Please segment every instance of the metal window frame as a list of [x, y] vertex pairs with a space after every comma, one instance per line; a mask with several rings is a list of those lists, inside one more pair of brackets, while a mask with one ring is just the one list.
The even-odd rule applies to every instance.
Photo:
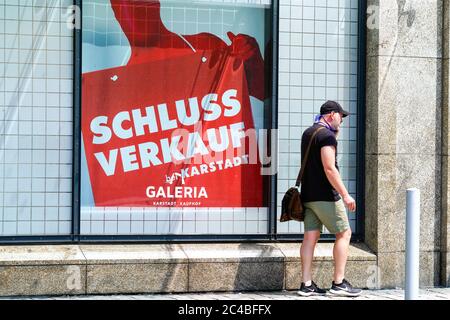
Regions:
[[357, 159], [356, 163], [357, 179], [357, 199], [358, 213], [356, 217], [356, 233], [357, 241], [364, 242], [365, 240], [365, 165], [366, 159], [365, 155], [366, 125], [366, 64], [367, 51], [366, 46], [367, 41], [366, 34], [366, 26], [367, 0], [359, 0], [358, 27], [358, 66], [357, 107]]
[[[81, 98], [82, 52], [82, 30], [74, 28], [74, 64], [73, 69], [74, 75], [73, 118], [74, 123], [73, 132], [73, 172], [72, 185], [73, 189], [72, 208], [72, 221], [71, 234], [58, 236], [0, 236], [0, 244], [24, 243], [28, 244], [87, 243], [115, 243], [119, 242], [134, 243], [148, 242], [153, 243], [165, 243], [169, 242], [178, 243], [207, 242], [287, 242], [303, 240], [303, 234], [277, 234], [277, 174], [271, 175], [269, 190], [270, 195], [269, 204], [268, 233], [253, 235], [152, 235], [80, 235], [80, 228], [81, 144], [81, 113], [82, 109]], [[365, 94], [366, 39], [365, 26], [367, 0], [359, 0], [358, 31], [358, 69], [357, 106], [358, 110], [357, 125], [357, 203], [359, 208], [356, 223], [357, 232], [352, 235], [352, 242], [364, 241], [364, 208], [365, 174]], [[272, 94], [271, 101], [272, 105], [271, 128], [278, 129], [278, 80], [279, 74], [278, 70], [279, 6], [279, 0], [273, 0], [271, 9], [272, 15]], [[319, 241], [335, 241], [335, 235], [323, 234]], [[73, 4], [82, 10], [82, 0], [74, 0]], [[276, 154], [277, 150], [272, 150], [270, 154]], [[79, 20], [82, 26], [82, 13]]]
[[[234, 243], [249, 242], [272, 242], [276, 240], [276, 209], [276, 174], [270, 177], [268, 196], [270, 194], [268, 216], [268, 232], [264, 234], [243, 234], [223, 235], [219, 234], [195, 235], [173, 235], [169, 234], [165, 235], [80, 235], [80, 204], [79, 199], [80, 191], [78, 188], [78, 202], [75, 202], [75, 194], [74, 197], [74, 215], [78, 218], [77, 232], [73, 236], [78, 242], [87, 243], [110, 243], [125, 242], [130, 243], [137, 242], [160, 243], [166, 242], [177, 243], [210, 242], [230, 242]], [[271, 111], [271, 118], [272, 128], [276, 128], [277, 118], [278, 66], [278, 24], [279, 0], [273, 0], [271, 9], [272, 37], [272, 81], [271, 85], [272, 93], [271, 102], [272, 106]], [[82, 38], [81, 32], [74, 35], [79, 39], [74, 41], [78, 46], [74, 49], [81, 55]], [[73, 105], [79, 120], [81, 120], [81, 98]], [[79, 169], [82, 149], [78, 148], [74, 166], [76, 161]], [[80, 65], [75, 68], [80, 72], [79, 76], [81, 80], [81, 57], [74, 62]], [[78, 132], [76, 137], [81, 139], [81, 122], [74, 124], [75, 128], [78, 124]], [[78, 89], [77, 94], [81, 97], [81, 87], [74, 87]], [[80, 178], [80, 172], [74, 170], [74, 179], [76, 173]], [[80, 187], [80, 181], [78, 178], [78, 184], [74, 182], [74, 186]], [[75, 212], [75, 206], [77, 206], [77, 212]], [[81, 3], [81, 0], [76, 1]]]
[[72, 242], [80, 242], [80, 219], [81, 221], [80, 210], [81, 184], [81, 114], [82, 106], [81, 99], [82, 77], [82, 0], [74, 0], [74, 4], [79, 8], [80, 18], [79, 16], [80, 28], [78, 29], [74, 28], [74, 58], [73, 75], [74, 73], [73, 116], [74, 127], [73, 136], [73, 167], [72, 200]]
[[[366, 22], [367, 0], [358, 0], [358, 44], [357, 83], [357, 139], [356, 178], [356, 201], [358, 208], [358, 213], [356, 217], [356, 230], [353, 230], [351, 241], [352, 243], [364, 242], [365, 238], [365, 138], [366, 104], [365, 100], [366, 92], [366, 56], [367, 52], [366, 47]], [[305, 234], [277, 234], [275, 228], [276, 240], [281, 241], [294, 241], [303, 240]], [[336, 239], [335, 235], [329, 234], [321, 234], [319, 241], [324, 242], [330, 242]], [[276, 206], [274, 214], [276, 215]]]

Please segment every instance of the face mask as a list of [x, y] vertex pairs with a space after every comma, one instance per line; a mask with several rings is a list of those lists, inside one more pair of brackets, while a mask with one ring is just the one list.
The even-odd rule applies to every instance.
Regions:
[[325, 127], [331, 131], [336, 134], [339, 131], [333, 128], [325, 121], [325, 123], [319, 121], [324, 117], [321, 115], [316, 115], [314, 120], [314, 124], [317, 124], [321, 125]]

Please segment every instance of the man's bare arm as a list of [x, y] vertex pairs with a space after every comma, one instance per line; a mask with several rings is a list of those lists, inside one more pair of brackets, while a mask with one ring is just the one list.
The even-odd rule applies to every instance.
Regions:
[[342, 180], [339, 172], [335, 166], [335, 160], [336, 154], [335, 147], [331, 146], [326, 146], [321, 148], [321, 158], [325, 173], [330, 183], [333, 187], [342, 197], [345, 204], [351, 212], [356, 210], [356, 205], [355, 201], [349, 194]]

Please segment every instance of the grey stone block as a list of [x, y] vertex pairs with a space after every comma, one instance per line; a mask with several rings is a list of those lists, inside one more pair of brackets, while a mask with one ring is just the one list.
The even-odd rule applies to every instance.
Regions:
[[[364, 287], [371, 272], [375, 272], [377, 263], [375, 254], [364, 244], [352, 244], [349, 249], [349, 255], [346, 269], [349, 280], [359, 287]], [[333, 243], [319, 243], [316, 248], [314, 255], [313, 268], [313, 280], [319, 285], [325, 288], [330, 286], [333, 276], [334, 269], [333, 256]], [[301, 262], [299, 250], [301, 246], [292, 244], [277, 244], [281, 251], [282, 250], [286, 257], [286, 279], [285, 285], [287, 290], [294, 290], [298, 289], [301, 282]]]
[[399, 102], [387, 100], [393, 98], [399, 96], [395, 89], [388, 86], [393, 82], [392, 77], [391, 62], [385, 57], [368, 57], [367, 62], [367, 73], [366, 77], [367, 81], [366, 104], [366, 153], [371, 154], [388, 154], [395, 153], [397, 149], [397, 105]]
[[[349, 248], [349, 260], [358, 261], [376, 261], [376, 257], [374, 253], [364, 244], [351, 244]], [[300, 262], [300, 250], [301, 242], [297, 243], [282, 243], [276, 244], [285, 257], [285, 261], [290, 262]], [[333, 251], [334, 243], [317, 243], [314, 254], [314, 261], [333, 260]]]
[[[351, 282], [352, 285], [359, 288], [375, 287], [377, 283], [377, 265], [376, 261], [352, 260], [348, 260], [346, 267], [346, 279]], [[329, 289], [333, 280], [334, 268], [334, 263], [332, 259], [324, 260], [317, 260], [313, 260], [312, 278], [318, 286], [325, 289]], [[299, 288], [301, 281], [301, 262], [287, 262], [286, 267], [286, 290], [295, 290]]]
[[442, 78], [442, 107], [440, 111], [441, 116], [442, 120], [442, 149], [441, 151], [443, 156], [447, 156], [450, 155], [450, 116], [449, 118], [450, 98], [449, 90], [450, 82], [450, 60], [447, 58], [442, 60], [442, 70], [441, 74]]
[[183, 292], [187, 291], [188, 276], [188, 260], [180, 245], [84, 245], [80, 247], [87, 260], [87, 291], [89, 294], [94, 293], [136, 293], [159, 292]]
[[[440, 249], [440, 228], [441, 208], [440, 199], [441, 195], [440, 180], [440, 158], [433, 155], [397, 155], [397, 174], [398, 183], [396, 194], [396, 203], [395, 210], [389, 221], [389, 233], [393, 235], [391, 238], [387, 232], [383, 232], [380, 236], [380, 242], [384, 243], [385, 247], [385, 251], [399, 251], [404, 250], [404, 241], [398, 241], [404, 238], [406, 216], [406, 190], [411, 187], [415, 187], [421, 190], [421, 217], [420, 239], [421, 251], [436, 251]], [[393, 246], [388, 245], [389, 242], [393, 242]], [[385, 223], [382, 227], [388, 227]], [[396, 244], [402, 244], [402, 246], [394, 245]]]
[[189, 260], [189, 291], [193, 292], [204, 291], [222, 291], [245, 290], [279, 290], [283, 288], [284, 270], [284, 254], [273, 244], [199, 244], [191, 245], [181, 245]]
[[[365, 123], [366, 129], [366, 138], [365, 145], [367, 154], [378, 154], [380, 145], [379, 141], [379, 137], [384, 138], [387, 132], [389, 137], [393, 137], [395, 132], [395, 125], [385, 126], [387, 125], [382, 126], [384, 130], [380, 135], [378, 128], [380, 124], [379, 117], [380, 108], [379, 101], [380, 94], [379, 85], [381, 77], [380, 78], [379, 61], [378, 57], [367, 57], [366, 68], [366, 119]], [[394, 152], [396, 140], [392, 140], [386, 139], [387, 144], [383, 144], [381, 147], [386, 151]], [[396, 113], [393, 113], [394, 110], [389, 110], [391, 116], [396, 116]], [[390, 131], [385, 131], [389, 129]]]
[[391, 252], [404, 251], [405, 245], [406, 189], [417, 186], [421, 191], [421, 251], [435, 251], [440, 249], [440, 192], [440, 172], [439, 157], [432, 155], [403, 155], [367, 155], [368, 180], [366, 184], [366, 236], [368, 245], [376, 252]]
[[260, 261], [258, 262], [222, 262], [214, 263], [198, 262], [200, 263], [193, 262], [189, 264], [189, 292], [215, 291], [235, 291], [268, 290], [282, 290], [284, 282], [284, 264], [282, 261], [278, 262]]
[[20, 266], [16, 262], [13, 266], [0, 266], [0, 296], [38, 295], [53, 295], [76, 294], [86, 294], [86, 266], [82, 265], [46, 265]]
[[450, 287], [450, 253], [448, 252], [441, 252], [441, 281], [440, 285], [447, 287]]
[[429, 252], [420, 252], [420, 284], [421, 288], [426, 288], [435, 287], [440, 285], [440, 252], [436, 251]]
[[[405, 283], [405, 251], [401, 252], [382, 252], [378, 254], [378, 261], [381, 273], [380, 279], [381, 279], [382, 288], [386, 289], [399, 287], [404, 289]], [[420, 287], [431, 287], [439, 284], [440, 258], [439, 252], [420, 252]]]
[[450, 27], [449, 29], [450, 21], [450, 4], [448, 1], [444, 0], [443, 3], [443, 31], [442, 29], [443, 35], [443, 45], [442, 43], [443, 49], [443, 58], [447, 60], [450, 56]]
[[[397, 182], [396, 169], [396, 157], [391, 155], [368, 155], [366, 158], [368, 162], [365, 167], [368, 168], [366, 186], [366, 221], [365, 228], [367, 236], [367, 243], [371, 249], [377, 252], [384, 249], [384, 246], [391, 245], [397, 245], [390, 242], [382, 237], [387, 233], [392, 236], [391, 225], [398, 222], [398, 216], [393, 212], [396, 207]], [[395, 230], [394, 234], [398, 236], [399, 230]], [[394, 221], [389, 220], [394, 218]]]
[[374, 28], [369, 26], [367, 33], [368, 41], [367, 51], [369, 56], [383, 55], [388, 56], [427, 57], [431, 57], [442, 58], [442, 23], [443, 16], [442, 1], [428, 0], [395, 1], [389, 0], [380, 0], [378, 1], [368, 1], [368, 7], [370, 12], [371, 5], [375, 5], [375, 15], [378, 17], [369, 17], [368, 22], [372, 18], [376, 18], [377, 24]]
[[86, 264], [85, 259], [78, 245], [40, 245], [38, 246], [0, 246], [0, 266], [4, 265], [8, 266], [19, 265], [17, 266], [30, 265], [71, 265]]
[[404, 288], [405, 260], [404, 252], [395, 252], [391, 253], [383, 252], [378, 254], [378, 264], [381, 270], [381, 274], [380, 276], [382, 287], [386, 289], [389, 288]]
[[143, 264], [130, 263], [126, 264], [115, 264], [87, 265], [87, 294], [132, 293], [173, 292], [186, 292], [188, 280], [188, 265], [185, 263], [167, 263]]
[[282, 262], [284, 260], [284, 256], [275, 244], [259, 244], [241, 243], [239, 244], [185, 244], [181, 245], [182, 250], [184, 251], [190, 263], [201, 262], [262, 262], [267, 261], [271, 262], [276, 261]]
[[376, 155], [372, 155], [366, 154], [365, 168], [366, 172], [365, 185], [365, 233], [365, 242], [369, 248], [375, 252], [379, 251], [378, 250], [378, 216], [379, 190], [383, 190], [378, 187], [379, 176], [378, 171], [378, 163], [379, 157]]
[[85, 283], [86, 270], [84, 257], [78, 246], [74, 245], [44, 245], [42, 246], [4, 246], [0, 247], [0, 295], [10, 296], [13, 295], [48, 295], [71, 294], [83, 294], [86, 292]]
[[440, 220], [441, 226], [441, 232], [440, 237], [441, 235], [440, 241], [441, 245], [440, 247], [442, 252], [450, 252], [450, 200], [449, 202], [450, 194], [450, 186], [449, 175], [448, 175], [450, 167], [449, 166], [450, 162], [447, 156], [443, 158], [443, 164], [442, 168], [444, 173], [442, 179], [442, 207], [441, 222]]
[[88, 264], [117, 264], [126, 263], [131, 264], [154, 263], [187, 263], [187, 257], [180, 245], [169, 244], [165, 245], [134, 245], [82, 245], [80, 248], [86, 258]]
[[[441, 139], [441, 115], [440, 110], [442, 98], [441, 93], [441, 63], [440, 59], [426, 58], [379, 57], [374, 57], [367, 60], [367, 110], [367, 136], [366, 145], [368, 154], [385, 154], [396, 153], [419, 154], [434, 154], [440, 145]], [[417, 121], [417, 109], [420, 105], [420, 121]]]

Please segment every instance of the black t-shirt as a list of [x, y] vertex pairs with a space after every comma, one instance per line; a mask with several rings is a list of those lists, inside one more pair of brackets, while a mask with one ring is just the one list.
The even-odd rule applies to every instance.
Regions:
[[[317, 133], [312, 144], [307, 162], [305, 168], [302, 180], [301, 188], [302, 202], [323, 201], [329, 201], [334, 202], [341, 199], [337, 191], [333, 188], [325, 174], [321, 158], [321, 148], [325, 146], [334, 146], [336, 149], [336, 158], [337, 160], [337, 141], [334, 133], [325, 127]], [[312, 135], [322, 125], [315, 124], [303, 132], [301, 145], [302, 163], [306, 152], [307, 148]], [[338, 164], [336, 160], [335, 167], [339, 170]]]

